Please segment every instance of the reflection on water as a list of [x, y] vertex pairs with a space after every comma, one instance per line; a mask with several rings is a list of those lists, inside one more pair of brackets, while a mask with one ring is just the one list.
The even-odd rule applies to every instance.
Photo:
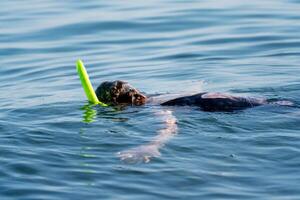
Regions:
[[82, 122], [86, 123], [90, 123], [94, 122], [97, 115], [97, 111], [94, 107], [96, 106], [91, 104], [88, 104], [84, 105], [82, 108], [81, 106], [81, 110], [85, 111], [83, 113], [83, 117]]

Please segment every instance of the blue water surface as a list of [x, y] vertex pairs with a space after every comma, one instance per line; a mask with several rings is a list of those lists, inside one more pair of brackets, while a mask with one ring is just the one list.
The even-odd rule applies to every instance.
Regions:
[[113, 199], [123, 200], [178, 199], [274, 199], [300, 199], [300, 109], [296, 107], [274, 106], [263, 106], [234, 113], [207, 113], [195, 108], [168, 108], [177, 119], [178, 132], [160, 149], [161, 155], [148, 162], [129, 163], [121, 161], [116, 153], [145, 144], [152, 140], [166, 125], [163, 116], [157, 115], [163, 108], [153, 105], [120, 109], [106, 108], [88, 105], [75, 70], [75, 62], [79, 57], [84, 61], [95, 87], [105, 80], [125, 80], [148, 94], [185, 94], [206, 91], [217, 91], [249, 96], [286, 99], [300, 105], [300, 0], [254, 0], [250, 1], [234, 0], [145, 1], [129, 0], [100, 1], [96, 0], [86, 1], [73, 0], [67, 1], [41, 0], [14, 1], [2, 0], [0, 4], [0, 178], [0, 199], [4, 200]]

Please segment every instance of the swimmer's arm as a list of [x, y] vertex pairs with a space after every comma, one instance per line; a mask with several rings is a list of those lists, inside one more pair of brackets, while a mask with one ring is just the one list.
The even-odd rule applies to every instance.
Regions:
[[174, 117], [171, 110], [166, 110], [162, 111], [161, 111], [157, 114], [163, 117], [166, 127], [158, 131], [158, 135], [153, 138], [149, 143], [145, 144], [129, 150], [124, 151], [117, 153], [121, 160], [122, 160], [129, 163], [134, 163], [139, 162], [141, 161], [146, 163], [149, 162], [152, 157], [159, 157], [160, 155], [159, 149], [164, 146], [165, 143], [173, 137], [177, 132], [177, 127], [175, 115]]
[[170, 110], [164, 110], [159, 113], [159, 115], [162, 115], [164, 119], [164, 122], [166, 126], [165, 128], [158, 131], [159, 134], [155, 137], [153, 139], [150, 143], [149, 141], [149, 145], [153, 145], [158, 147], [156, 148], [159, 148], [163, 146], [168, 140], [172, 138], [177, 131], [178, 128], [176, 123], [176, 119], [175, 117]]

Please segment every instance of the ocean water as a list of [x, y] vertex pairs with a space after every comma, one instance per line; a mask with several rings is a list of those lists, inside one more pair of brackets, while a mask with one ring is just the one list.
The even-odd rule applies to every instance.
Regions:
[[[300, 0], [261, 0], [245, 1], [239, 0], [139, 1], [135, 0], [123, 1], [81, 1], [77, 0], [65, 1], [37, 0], [17, 1], [2, 0], [0, 4], [0, 178], [0, 200], [117, 199], [196, 199], [300, 199], [300, 109], [296, 107], [274, 106], [263, 106], [234, 113], [213, 113], [203, 112], [196, 108], [164, 108], [154, 105], [121, 109], [107, 108], [88, 105], [75, 70], [75, 61], [80, 58], [84, 61], [94, 87], [106, 80], [124, 80], [148, 94], [187, 94], [204, 91], [219, 91], [239, 95], [286, 99], [300, 105]], [[120, 158], [117, 153], [140, 147], [156, 139], [163, 132], [169, 136], [150, 160], [136, 160], [129, 162]], [[177, 121], [169, 127], [170, 118]]]

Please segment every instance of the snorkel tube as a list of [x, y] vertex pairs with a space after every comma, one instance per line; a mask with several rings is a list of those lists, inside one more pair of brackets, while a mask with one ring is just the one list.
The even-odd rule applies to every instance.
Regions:
[[84, 66], [83, 62], [80, 60], [79, 59], [76, 63], [76, 68], [81, 81], [82, 86], [89, 102], [102, 106], [108, 106], [108, 105], [99, 101], [96, 95], [92, 85], [91, 83], [85, 67]]

